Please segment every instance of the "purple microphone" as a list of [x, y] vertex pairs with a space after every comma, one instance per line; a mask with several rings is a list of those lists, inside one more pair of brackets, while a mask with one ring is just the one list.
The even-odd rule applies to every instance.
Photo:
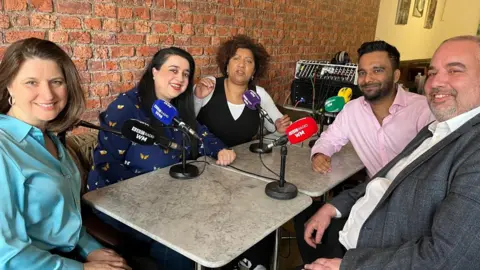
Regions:
[[245, 104], [249, 109], [254, 110], [258, 110], [261, 116], [266, 119], [271, 123], [274, 124], [274, 122], [265, 110], [260, 106], [261, 100], [260, 96], [254, 91], [252, 90], [249, 90], [245, 91], [242, 97]]

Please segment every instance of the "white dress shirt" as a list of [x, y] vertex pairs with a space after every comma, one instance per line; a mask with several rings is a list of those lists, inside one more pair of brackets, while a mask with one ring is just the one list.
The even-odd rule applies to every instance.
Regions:
[[[480, 106], [474, 109], [443, 122], [436, 121], [429, 125], [429, 130], [433, 133], [432, 137], [428, 138], [416, 149], [408, 156], [397, 162], [384, 177], [378, 177], [370, 181], [367, 185], [365, 195], [358, 200], [354, 205], [348, 218], [343, 230], [339, 232], [339, 240], [346, 249], [351, 249], [356, 248], [360, 231], [365, 221], [370, 215], [381, 199], [392, 182], [402, 170], [408, 166], [412, 162], [432, 147], [473, 117], [480, 113]], [[337, 209], [337, 217], [339, 213]]]

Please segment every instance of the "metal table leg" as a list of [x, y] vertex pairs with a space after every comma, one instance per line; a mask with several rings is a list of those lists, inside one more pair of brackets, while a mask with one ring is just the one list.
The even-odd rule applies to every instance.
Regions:
[[207, 269], [198, 263], [195, 263], [195, 270], [204, 270]]
[[279, 269], [278, 262], [279, 251], [280, 239], [280, 231], [278, 227], [275, 232], [275, 242], [273, 258], [273, 266], [272, 270], [277, 270]]

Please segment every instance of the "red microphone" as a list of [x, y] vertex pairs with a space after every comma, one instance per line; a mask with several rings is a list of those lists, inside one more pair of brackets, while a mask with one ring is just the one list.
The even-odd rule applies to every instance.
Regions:
[[312, 117], [305, 117], [296, 121], [289, 126], [286, 130], [286, 134], [271, 143], [267, 145], [267, 149], [270, 149], [276, 146], [283, 145], [289, 142], [292, 144], [296, 144], [302, 142], [317, 133], [318, 129], [317, 123], [315, 121]]

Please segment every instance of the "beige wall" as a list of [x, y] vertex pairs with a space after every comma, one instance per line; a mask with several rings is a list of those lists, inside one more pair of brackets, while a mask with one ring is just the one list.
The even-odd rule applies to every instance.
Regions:
[[375, 38], [386, 41], [397, 47], [401, 54], [401, 60], [424, 59], [431, 58], [435, 50], [442, 41], [453, 36], [469, 34], [475, 35], [480, 21], [480, 0], [438, 0], [436, 13], [432, 29], [426, 29], [423, 27], [428, 3], [430, 1], [426, 1], [424, 14], [421, 18], [413, 17], [412, 14], [415, 0], [412, 0], [409, 15], [408, 23], [405, 25], [394, 25], [398, 0], [381, 0], [376, 30]]

